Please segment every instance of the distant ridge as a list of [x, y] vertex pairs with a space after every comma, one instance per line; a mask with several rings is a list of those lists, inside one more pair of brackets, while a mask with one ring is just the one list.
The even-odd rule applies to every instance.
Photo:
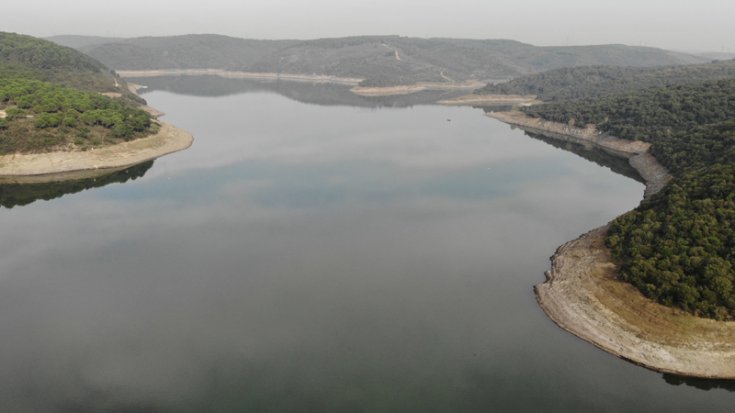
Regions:
[[102, 92], [119, 92], [116, 83], [121, 83], [110, 70], [98, 61], [72, 48], [62, 47], [50, 41], [13, 33], [0, 32], [0, 78], [15, 77], [22, 77], [62, 84], [87, 91]]
[[699, 82], [735, 78], [735, 59], [704, 64], [647, 68], [602, 66], [591, 66], [559, 69], [537, 74], [523, 76], [501, 84], [490, 84], [476, 91], [476, 94], [535, 95], [540, 99], [546, 101], [557, 101], [599, 97], [608, 95], [632, 92], [641, 89], [653, 87], [668, 87]]
[[108, 43], [114, 43], [125, 39], [122, 38], [114, 37], [91, 36], [74, 35], [60, 35], [48, 37], [45, 39], [60, 45], [77, 49], [81, 49], [96, 45]]
[[484, 40], [437, 38], [426, 39], [395, 36], [363, 36], [308, 40], [254, 40], [207, 34], [164, 37], [147, 37], [128, 39], [112, 39], [78, 36], [58, 36], [50, 39], [62, 44], [77, 48], [116, 70], [193, 69], [207, 68], [240, 71], [301, 74], [317, 74], [364, 79], [363, 86], [381, 86], [402, 85], [420, 82], [461, 82], [469, 80], [496, 81], [559, 68], [595, 65], [607, 65], [641, 67], [668, 66], [706, 62], [706, 58], [652, 48], [617, 45], [539, 47], [511, 40]]

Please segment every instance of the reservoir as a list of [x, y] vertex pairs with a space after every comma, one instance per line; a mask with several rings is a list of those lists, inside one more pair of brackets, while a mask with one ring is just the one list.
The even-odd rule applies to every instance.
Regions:
[[549, 266], [548, 258], [558, 246], [637, 206], [644, 188], [621, 163], [588, 149], [568, 147], [532, 137], [484, 115], [480, 109], [427, 105], [437, 97], [427, 93], [393, 99], [360, 99], [341, 86], [277, 83], [269, 84], [207, 78], [139, 79], [150, 88], [143, 98], [167, 114], [163, 120], [190, 131], [196, 139], [192, 148], [104, 179], [56, 185], [0, 185], [0, 332], [0, 410], [18, 412], [411, 412], [563, 411], [567, 412], [730, 411], [735, 397], [728, 383], [679, 379], [652, 372], [611, 356], [557, 328], [536, 305], [532, 290]]

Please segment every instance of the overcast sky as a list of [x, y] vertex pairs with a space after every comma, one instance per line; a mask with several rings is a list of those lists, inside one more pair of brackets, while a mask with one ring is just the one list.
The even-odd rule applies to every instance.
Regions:
[[304, 38], [332, 37], [363, 34], [394, 34], [425, 37], [508, 38], [539, 45], [563, 45], [617, 43], [651, 46], [680, 50], [699, 50], [735, 52], [735, 0], [504, 0], [369, 0], [210, 0], [198, 1], [176, 0], [130, 0], [114, 1], [92, 0], [3, 0], [0, 15], [0, 30], [43, 36], [62, 34], [77, 34], [127, 37], [149, 35], [166, 35], [192, 33], [214, 33], [253, 38]]

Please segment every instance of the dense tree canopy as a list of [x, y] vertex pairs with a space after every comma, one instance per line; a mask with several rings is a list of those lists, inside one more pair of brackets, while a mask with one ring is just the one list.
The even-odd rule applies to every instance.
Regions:
[[152, 125], [151, 116], [146, 112], [118, 99], [111, 98], [95, 93], [85, 92], [61, 85], [26, 79], [0, 79], [0, 107], [7, 113], [0, 126], [0, 153], [29, 152], [45, 151], [75, 145], [81, 147], [85, 147], [129, 139], [148, 133]]
[[597, 97], [632, 92], [651, 87], [670, 87], [704, 81], [735, 78], [735, 60], [693, 65], [646, 68], [607, 66], [593, 66], [566, 68], [520, 77], [505, 83], [491, 84], [476, 91], [477, 94], [510, 94], [533, 95], [544, 101], [561, 101]]

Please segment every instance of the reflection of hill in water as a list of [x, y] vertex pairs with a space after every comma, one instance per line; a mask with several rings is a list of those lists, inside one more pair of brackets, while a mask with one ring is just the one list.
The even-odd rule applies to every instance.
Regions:
[[49, 183], [31, 184], [0, 184], [0, 206], [7, 208], [12, 208], [16, 206], [22, 206], [30, 204], [38, 200], [49, 200], [61, 197], [65, 195], [80, 192], [88, 189], [100, 187], [115, 183], [122, 183], [142, 177], [152, 166], [154, 161], [149, 161], [124, 170], [94, 178]]
[[406, 95], [377, 97], [367, 97], [356, 95], [350, 91], [350, 86], [331, 84], [273, 81], [242, 79], [231, 79], [214, 76], [167, 76], [137, 79], [133, 78], [126, 79], [131, 82], [146, 85], [148, 89], [142, 89], [141, 93], [152, 91], [166, 91], [178, 94], [199, 96], [218, 97], [244, 93], [263, 92], [276, 93], [299, 102], [327, 106], [386, 107], [408, 107], [416, 105], [422, 105], [433, 104], [440, 100], [447, 99], [467, 94], [471, 92], [466, 90], [454, 91], [424, 91]]
[[526, 132], [526, 135], [544, 142], [552, 146], [575, 154], [581, 157], [597, 164], [601, 166], [610, 168], [615, 173], [625, 176], [641, 183], [646, 183], [638, 173], [629, 163], [627, 159], [607, 153], [599, 149], [587, 147], [581, 144], [570, 142], [565, 142], [534, 133]]
[[669, 374], [663, 374], [663, 378], [668, 384], [676, 386], [684, 385], [707, 391], [717, 389], [722, 389], [731, 392], [735, 392], [735, 382], [731, 380], [702, 379], [696, 378], [689, 378], [677, 376]]

